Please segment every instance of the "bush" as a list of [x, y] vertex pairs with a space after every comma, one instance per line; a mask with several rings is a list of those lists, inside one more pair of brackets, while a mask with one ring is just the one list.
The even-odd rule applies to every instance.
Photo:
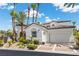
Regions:
[[39, 44], [39, 41], [37, 40], [33, 40], [34, 44], [38, 44], [37, 45]]
[[3, 46], [4, 42], [3, 40], [0, 40], [0, 46]]
[[25, 45], [27, 42], [27, 40], [25, 38], [21, 37], [19, 40], [19, 41], [24, 43]]
[[25, 46], [23, 42], [18, 42], [18, 44], [17, 44], [19, 48], [24, 48]]
[[18, 42], [17, 46], [18, 45], [25, 45], [21, 42]]
[[74, 37], [76, 38], [76, 43], [79, 47], [79, 36]]
[[31, 40], [27, 39], [27, 44], [31, 43]]
[[25, 48], [25, 46], [23, 45], [19, 45], [19, 48]]
[[79, 40], [79, 36], [75, 36], [76, 39]]
[[9, 42], [8, 40], [9, 46], [13, 44], [14, 43], [16, 43], [12, 40], [10, 40]]
[[27, 47], [28, 49], [33, 50], [37, 48], [37, 45], [33, 44], [28, 44]]

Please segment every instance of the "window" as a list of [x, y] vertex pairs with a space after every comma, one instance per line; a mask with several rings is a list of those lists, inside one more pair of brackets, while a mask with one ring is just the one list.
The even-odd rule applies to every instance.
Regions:
[[32, 37], [37, 37], [37, 34], [36, 29], [32, 29]]

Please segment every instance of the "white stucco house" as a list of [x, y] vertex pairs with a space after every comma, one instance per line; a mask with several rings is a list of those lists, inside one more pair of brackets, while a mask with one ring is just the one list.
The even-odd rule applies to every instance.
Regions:
[[25, 26], [26, 37], [27, 39], [31, 39], [30, 36], [34, 37], [35, 38], [41, 42], [50, 43], [67, 43], [74, 42], [73, 32], [73, 28], [75, 28], [75, 26], [73, 26], [72, 22], [68, 20], [66, 21], [54, 21], [46, 23], [40, 24], [33, 23], [26, 27]]

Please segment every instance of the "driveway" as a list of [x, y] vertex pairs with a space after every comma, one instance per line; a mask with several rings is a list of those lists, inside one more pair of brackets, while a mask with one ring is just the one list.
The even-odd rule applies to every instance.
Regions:
[[62, 44], [46, 44], [44, 45], [39, 45], [39, 47], [35, 50], [39, 51], [43, 51], [54, 52], [66, 53], [71, 54], [78, 54], [78, 51], [74, 49], [71, 49], [68, 45], [64, 44], [66, 45]]

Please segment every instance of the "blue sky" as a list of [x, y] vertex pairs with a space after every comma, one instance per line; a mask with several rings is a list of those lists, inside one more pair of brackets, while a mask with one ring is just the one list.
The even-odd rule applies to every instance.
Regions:
[[[78, 5], [73, 8], [69, 7], [71, 8], [67, 8], [63, 6], [63, 3], [44, 3], [46, 4], [42, 3], [41, 3], [39, 7], [39, 16], [38, 21], [39, 21], [43, 23], [44, 22], [48, 22], [52, 20], [69, 20], [76, 21], [76, 25], [78, 29], [79, 27], [79, 5]], [[5, 30], [13, 28], [12, 27], [12, 26], [11, 23], [12, 25], [10, 13], [13, 8], [14, 8], [13, 5], [4, 4], [0, 4], [0, 30]], [[28, 6], [26, 3], [22, 3], [24, 4], [20, 3], [16, 5], [16, 9], [17, 13], [19, 11], [26, 11]], [[32, 16], [30, 13], [30, 19], [30, 21]], [[32, 11], [32, 8], [30, 12], [31, 14], [33, 10]], [[35, 10], [35, 12], [36, 12], [36, 11]]]

